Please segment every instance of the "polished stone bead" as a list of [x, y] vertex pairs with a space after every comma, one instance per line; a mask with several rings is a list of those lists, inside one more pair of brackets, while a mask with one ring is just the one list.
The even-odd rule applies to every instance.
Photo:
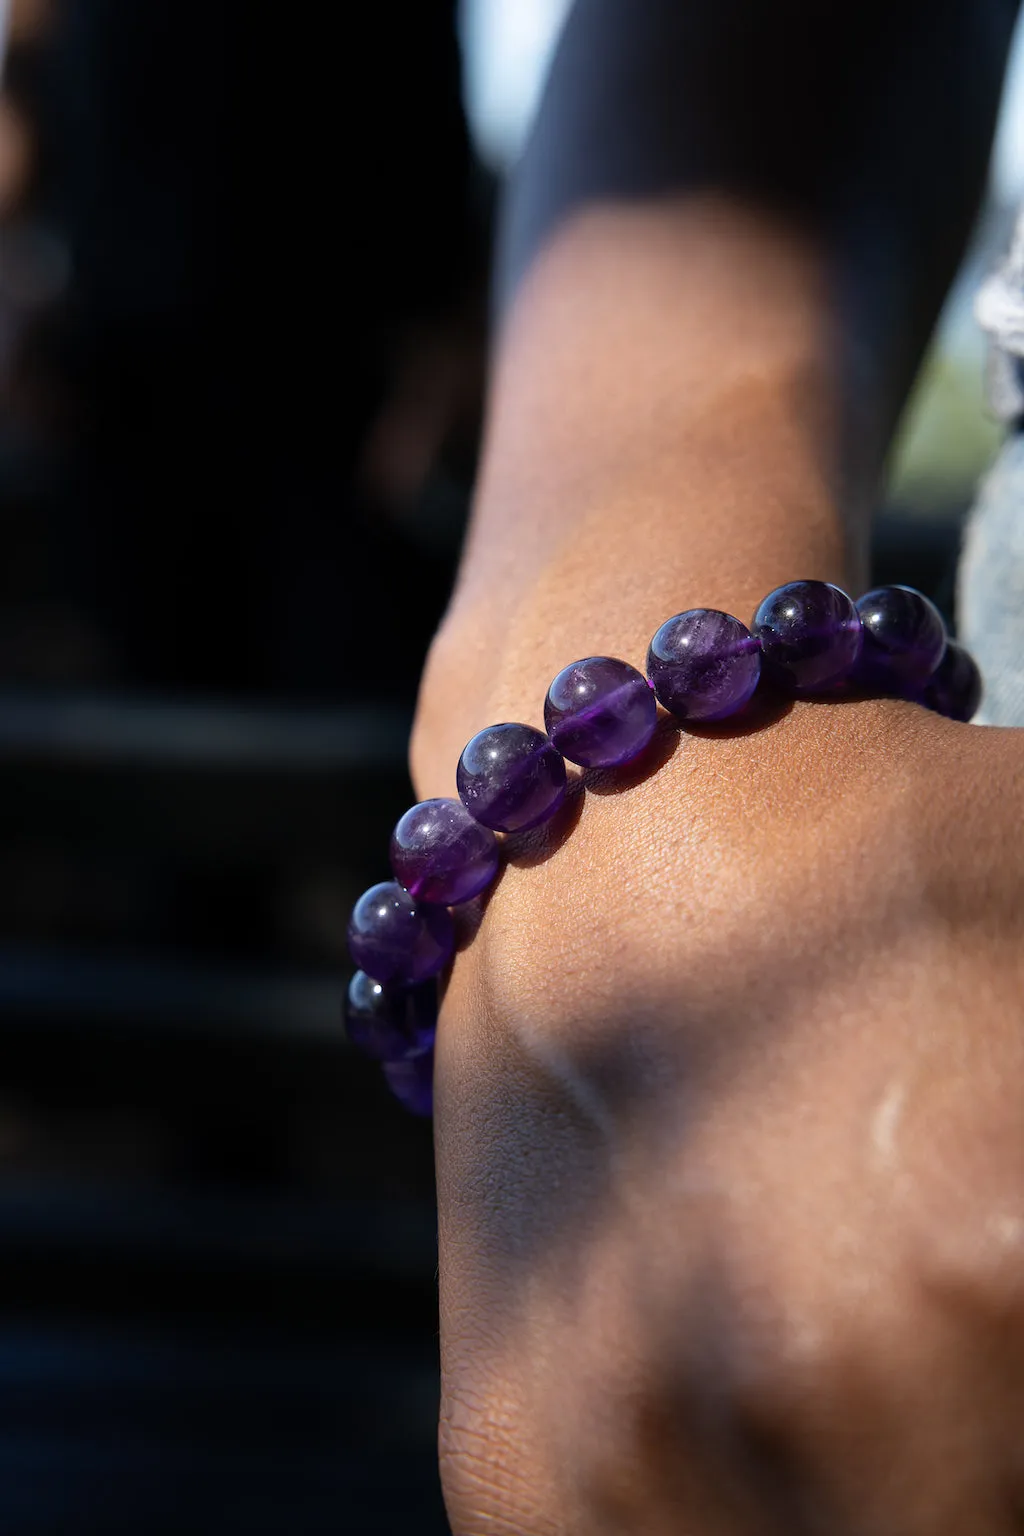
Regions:
[[459, 799], [437, 798], [417, 803], [403, 815], [395, 827], [390, 843], [390, 861], [396, 878], [417, 901], [448, 906], [467, 901], [480, 894], [494, 879], [499, 864], [499, 847], [495, 833], [473, 818]]
[[566, 666], [553, 680], [545, 701], [545, 723], [550, 740], [562, 756], [584, 767], [608, 767], [626, 764], [640, 754], [649, 743], [657, 722], [657, 703], [652, 689], [641, 673], [624, 661], [609, 657], [589, 657]]
[[856, 604], [863, 630], [863, 646], [856, 670], [856, 680], [866, 686], [898, 693], [912, 692], [923, 687], [941, 661], [947, 640], [944, 622], [937, 608], [923, 594], [907, 586], [890, 585], [875, 588], [862, 596]]
[[426, 1054], [400, 1061], [382, 1063], [383, 1074], [392, 1093], [406, 1109], [419, 1116], [430, 1117], [433, 1111], [433, 1051]]
[[353, 908], [348, 930], [349, 949], [355, 964], [375, 980], [408, 986], [425, 980], [439, 972], [450, 958], [455, 945], [452, 919], [445, 908], [416, 903], [411, 895], [395, 882], [381, 882], [365, 891]]
[[854, 602], [841, 589], [822, 581], [794, 581], [776, 589], [763, 600], [756, 612], [750, 629], [762, 646], [762, 664], [766, 677], [786, 692], [801, 694], [827, 692], [848, 678], [857, 663], [862, 644], [862, 628]]
[[543, 733], [525, 724], [505, 723], [490, 726], [473, 737], [464, 750], [457, 767], [457, 786], [460, 797], [474, 819], [497, 831], [514, 832], [532, 827], [553, 816], [563, 802], [566, 790], [565, 760]]
[[362, 971], [357, 971], [352, 978], [347, 991], [345, 1010], [346, 1033], [350, 1042], [367, 1055], [379, 1061], [394, 1061], [420, 1055], [432, 1049], [437, 1021], [437, 985], [433, 980], [411, 988], [397, 988], [376, 981]]
[[953, 640], [949, 640], [944, 656], [923, 690], [922, 701], [931, 709], [951, 719], [963, 722], [970, 722], [979, 707], [983, 692], [983, 683], [979, 669], [970, 654]]
[[723, 720], [741, 710], [755, 692], [760, 675], [761, 652], [759, 643], [740, 620], [719, 610], [694, 609], [673, 616], [660, 627], [650, 643], [646, 669], [660, 703], [679, 718], [695, 721]]

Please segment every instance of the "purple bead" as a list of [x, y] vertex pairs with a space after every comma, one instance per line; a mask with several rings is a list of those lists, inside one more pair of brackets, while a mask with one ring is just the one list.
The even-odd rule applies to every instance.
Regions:
[[464, 749], [457, 768], [457, 792], [472, 816], [486, 826], [498, 831], [513, 832], [533, 827], [552, 816], [562, 804], [567, 789], [564, 759], [543, 733], [525, 724], [505, 723], [488, 727], [474, 736]]
[[585, 767], [610, 767], [627, 763], [639, 755], [649, 743], [657, 722], [657, 705], [653, 691], [641, 673], [624, 661], [608, 657], [591, 657], [576, 662], [563, 669], [552, 682], [545, 701], [545, 723], [550, 740], [562, 756]]
[[357, 971], [349, 984], [345, 1008], [346, 1033], [351, 1043], [367, 1055], [379, 1061], [394, 1061], [420, 1055], [432, 1049], [437, 1022], [437, 986], [433, 981], [408, 989], [388, 986], [374, 980], [363, 971]]
[[409, 1057], [404, 1061], [382, 1061], [381, 1066], [385, 1082], [403, 1107], [417, 1115], [434, 1115], [434, 1055], [432, 1050], [418, 1057]]
[[760, 644], [740, 620], [719, 610], [697, 609], [678, 614], [663, 624], [652, 638], [647, 659], [647, 672], [660, 703], [678, 717], [696, 721], [712, 721], [724, 719], [740, 710], [752, 697], [760, 678], [761, 658]]
[[773, 683], [792, 693], [824, 692], [846, 679], [857, 662], [863, 642], [859, 615], [851, 599], [840, 588], [822, 581], [794, 581], [778, 588], [765, 598], [756, 611], [751, 627], [762, 648], [762, 666]]
[[454, 946], [454, 933], [450, 916], [445, 908], [418, 904], [397, 882], [382, 882], [368, 889], [355, 903], [348, 927], [349, 950], [356, 965], [376, 980], [408, 987], [438, 973], [450, 959]]
[[390, 843], [390, 860], [395, 877], [418, 901], [447, 906], [464, 902], [480, 894], [493, 880], [499, 864], [499, 846], [494, 833], [472, 817], [460, 801], [447, 798], [437, 798], [418, 803], [408, 810], [397, 823]]
[[874, 588], [859, 599], [856, 605], [863, 629], [863, 645], [856, 672], [857, 680], [867, 685], [898, 692], [915, 692], [923, 687], [941, 661], [947, 640], [944, 622], [937, 608], [921, 593], [907, 586], [891, 585]]
[[429, 1117], [433, 1110], [433, 1051], [402, 1061], [382, 1063], [383, 1076], [393, 1094], [406, 1109], [420, 1116]]
[[951, 719], [965, 723], [971, 720], [979, 707], [983, 692], [983, 682], [978, 667], [968, 652], [953, 640], [949, 640], [944, 656], [923, 691], [922, 700], [927, 707]]

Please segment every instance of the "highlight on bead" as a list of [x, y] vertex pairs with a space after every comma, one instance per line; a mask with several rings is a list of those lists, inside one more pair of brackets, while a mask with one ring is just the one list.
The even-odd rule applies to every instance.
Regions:
[[418, 901], [445, 906], [461, 904], [478, 896], [490, 885], [498, 869], [499, 847], [495, 833], [473, 817], [458, 799], [436, 798], [417, 803], [401, 817], [393, 832], [390, 845], [391, 866], [397, 880]]
[[945, 624], [936, 606], [920, 592], [903, 585], [875, 587], [856, 602], [863, 633], [863, 644], [857, 667], [857, 681], [869, 687], [901, 693], [922, 689], [941, 662], [948, 643]]
[[377, 883], [362, 894], [353, 908], [348, 931], [349, 950], [355, 963], [376, 981], [409, 987], [438, 974], [450, 959], [454, 946], [454, 933], [450, 916], [445, 908], [416, 903], [410, 894], [395, 881]]
[[739, 712], [750, 700], [758, 686], [761, 669], [761, 644], [738, 618], [718, 610], [694, 609], [675, 615], [658, 629], [651, 641], [647, 658], [647, 672], [660, 704], [680, 719], [710, 722], [722, 720]]
[[830, 689], [849, 679], [857, 662], [863, 641], [860, 617], [852, 600], [839, 588], [825, 581], [794, 581], [777, 588], [762, 601], [754, 614], [751, 630], [761, 645], [763, 670], [774, 687], [791, 694], [809, 694]]
[[652, 688], [643, 675], [628, 663], [612, 657], [594, 656], [572, 663], [561, 671], [551, 683], [544, 704], [545, 727], [552, 744], [563, 757], [585, 768], [619, 767], [636, 759], [650, 743], [657, 721], [657, 703]]
[[389, 849], [395, 879], [374, 885], [357, 900], [349, 924], [349, 949], [358, 969], [350, 984], [344, 1010], [350, 1042], [377, 1061], [394, 1096], [415, 1114], [430, 1115], [438, 975], [452, 959], [455, 931], [449, 908], [485, 894], [500, 867], [501, 835], [536, 827], [554, 816], [566, 798], [566, 759], [586, 768], [618, 766], [636, 759], [652, 739], [659, 704], [685, 724], [726, 719], [741, 712], [759, 688], [803, 698], [833, 697], [842, 686], [906, 698], [956, 721], [969, 722], [980, 704], [983, 680], [971, 656], [951, 638], [935, 605], [915, 589], [897, 585], [873, 588], [855, 603], [840, 588], [819, 580], [801, 580], [778, 587], [759, 604], [750, 627], [719, 609], [689, 609], [664, 622], [650, 642], [644, 675], [626, 661], [597, 655], [572, 663], [556, 675], [542, 704], [546, 733], [527, 723], [506, 722], [486, 727], [469, 741], [456, 768], [458, 797], [421, 800], [399, 819]]
[[380, 983], [358, 969], [351, 980], [347, 991], [344, 1010], [346, 1033], [351, 1044], [377, 1061], [395, 1061], [425, 1054], [433, 1048], [437, 1017], [437, 983], [431, 980], [409, 988]]
[[476, 734], [465, 747], [457, 767], [456, 780], [461, 801], [476, 820], [495, 831], [512, 832], [527, 830], [552, 817], [564, 801], [567, 783], [564, 759], [544, 733], [526, 724], [508, 722], [491, 726]]

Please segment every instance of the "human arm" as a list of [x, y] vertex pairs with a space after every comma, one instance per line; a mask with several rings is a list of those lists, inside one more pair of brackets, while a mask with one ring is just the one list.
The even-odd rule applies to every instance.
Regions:
[[[1015, 1107], [1021, 1065], [1020, 864], [1012, 838], [1024, 808], [1020, 748], [1009, 733], [964, 731], [898, 702], [797, 706], [763, 731], [688, 735], [657, 770], [587, 796], [571, 838], [511, 865], [451, 979], [438, 1041], [437, 1120], [445, 1395], [442, 1460], [455, 1531], [899, 1531], [1011, 1531], [1012, 1423], [1022, 1376], [989, 1369], [992, 1328], [1013, 1330], [1024, 1160]], [[750, 100], [751, 39], [775, 17], [815, 22], [821, 6], [689, 5], [722, 68], [681, 59], [677, 77], [686, 121], [645, 109], [634, 93], [678, 44], [675, 7], [644, 6], [646, 55], [627, 48], [637, 7], [578, 5], [513, 200], [485, 456], [462, 574], [426, 671], [412, 757], [421, 794], [450, 794], [454, 762], [468, 735], [493, 719], [537, 720], [546, 683], [567, 660], [603, 651], [639, 663], [656, 624], [686, 606], [719, 606], [746, 618], [765, 591], [797, 575], [860, 582], [870, 504], [887, 435], [976, 198], [1011, 8], [906, 5], [862, 10], [842, 102], [818, 85], [802, 95], [781, 49], [772, 89]], [[892, 31], [924, 22], [964, 30], [958, 50], [907, 59]], [[729, 147], [691, 175], [686, 158], [719, 134]], [[780, 177], [809, 134], [812, 165]], [[639, 116], [646, 128], [629, 154], [615, 144]], [[946, 149], [944, 187], [931, 171]]]

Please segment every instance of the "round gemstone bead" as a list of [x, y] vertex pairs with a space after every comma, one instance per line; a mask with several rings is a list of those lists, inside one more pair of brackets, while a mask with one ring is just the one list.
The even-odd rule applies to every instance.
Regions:
[[609, 767], [627, 763], [639, 755], [651, 740], [657, 721], [657, 705], [653, 691], [641, 673], [624, 661], [609, 657], [591, 657], [576, 662], [563, 669], [552, 682], [545, 701], [545, 723], [550, 740], [562, 756], [585, 767]]
[[794, 694], [826, 691], [847, 678], [857, 662], [863, 641], [859, 615], [851, 599], [839, 588], [823, 581], [797, 581], [786, 584], [769, 594], [757, 608], [751, 628], [762, 647], [762, 666], [773, 683]]
[[566, 790], [565, 760], [542, 732], [525, 724], [505, 723], [488, 727], [474, 736], [464, 749], [457, 768], [458, 794], [471, 815], [485, 826], [502, 832], [515, 832], [535, 826], [553, 815], [563, 802]]
[[680, 613], [666, 621], [652, 638], [647, 659], [647, 672], [660, 703], [678, 717], [696, 721], [713, 721], [727, 718], [742, 708], [752, 696], [760, 678], [761, 646], [739, 619], [718, 610], [696, 609]]
[[403, 1106], [414, 1114], [429, 1117], [433, 1110], [433, 1051], [401, 1061], [382, 1063], [383, 1074], [391, 1091]]
[[416, 903], [411, 895], [396, 882], [382, 882], [368, 889], [356, 902], [349, 922], [348, 937], [350, 953], [357, 966], [375, 980], [408, 987], [438, 973], [450, 959], [454, 946], [454, 932], [450, 916], [445, 908]]
[[433, 981], [408, 989], [388, 986], [375, 980], [362, 971], [356, 971], [349, 984], [345, 1007], [346, 1034], [353, 1045], [367, 1055], [379, 1061], [394, 1061], [420, 1055], [432, 1049], [437, 1021], [437, 986]]
[[421, 802], [410, 808], [397, 823], [390, 844], [391, 866], [398, 881], [419, 901], [447, 906], [464, 902], [480, 894], [493, 880], [499, 864], [499, 846], [493, 831], [474, 819], [458, 799], [437, 798]]
[[941, 661], [947, 642], [945, 626], [940, 612], [923, 594], [907, 586], [891, 585], [873, 589], [860, 598], [856, 604], [863, 630], [863, 645], [857, 668], [857, 678], [867, 684], [900, 692], [922, 688]]
[[953, 640], [949, 640], [943, 657], [924, 689], [922, 698], [927, 707], [951, 719], [967, 723], [972, 719], [980, 704], [983, 692], [983, 683], [978, 667], [968, 652]]

